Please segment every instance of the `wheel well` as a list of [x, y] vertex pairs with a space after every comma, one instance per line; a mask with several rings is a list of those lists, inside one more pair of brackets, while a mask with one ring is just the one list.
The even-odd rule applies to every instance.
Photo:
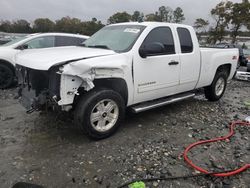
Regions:
[[[123, 97], [125, 104], [127, 104], [128, 100], [128, 90], [127, 85], [124, 79], [118, 78], [106, 78], [104, 79], [97, 79], [93, 81], [93, 82], [95, 86], [94, 88], [105, 88], [113, 90], [117, 92]], [[78, 101], [81, 97], [82, 96], [88, 92], [82, 87], [81, 86], [78, 90], [78, 91], [80, 95], [75, 97], [74, 101], [74, 105], [72, 106], [75, 106]]]
[[2, 64], [8, 67], [13, 71], [13, 72], [15, 76], [15, 68], [12, 64], [5, 60], [0, 59], [0, 64]]
[[220, 65], [217, 69], [216, 73], [225, 71], [227, 74], [227, 78], [230, 74], [231, 70], [231, 64], [222, 64], [224, 65]]
[[123, 97], [125, 104], [127, 104], [128, 100], [128, 90], [127, 85], [124, 79], [120, 78], [107, 78], [105, 79], [98, 79], [94, 80], [94, 83], [95, 87], [102, 87], [106, 88], [111, 89], [117, 92]]

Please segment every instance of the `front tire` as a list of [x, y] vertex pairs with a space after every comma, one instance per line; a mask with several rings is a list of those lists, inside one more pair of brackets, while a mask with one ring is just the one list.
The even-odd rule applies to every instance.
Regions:
[[210, 101], [218, 101], [224, 94], [227, 84], [227, 78], [228, 76], [226, 72], [222, 71], [221, 72], [217, 72], [211, 85], [206, 87], [205, 88], [204, 93], [205, 91], [205, 97]]
[[106, 89], [94, 89], [81, 97], [77, 103], [74, 115], [74, 120], [76, 125], [85, 133], [90, 137], [97, 140], [106, 138], [110, 136], [117, 130], [121, 123], [124, 117], [125, 111], [125, 104], [123, 99], [120, 94], [112, 90]]
[[13, 84], [14, 78], [14, 73], [11, 69], [11, 68], [3, 64], [0, 64], [0, 89], [4, 89], [8, 88]]

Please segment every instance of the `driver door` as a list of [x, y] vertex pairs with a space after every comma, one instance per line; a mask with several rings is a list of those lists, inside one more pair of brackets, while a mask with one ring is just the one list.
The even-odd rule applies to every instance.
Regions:
[[172, 31], [170, 27], [157, 27], [152, 30], [147, 36], [141, 46], [140, 49], [157, 43], [164, 46], [163, 52], [157, 53], [151, 53], [145, 58], [140, 56], [139, 52], [135, 54], [134, 61], [134, 99], [135, 103], [151, 100], [175, 94], [179, 84], [180, 64], [180, 59], [178, 54], [176, 53], [175, 42]]

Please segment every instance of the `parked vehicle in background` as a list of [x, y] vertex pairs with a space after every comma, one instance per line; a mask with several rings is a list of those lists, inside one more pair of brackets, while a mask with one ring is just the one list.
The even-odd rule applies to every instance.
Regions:
[[15, 39], [5, 44], [0, 46], [0, 89], [4, 89], [10, 87], [13, 82], [15, 78], [15, 55], [22, 50], [33, 49], [51, 48], [55, 47], [68, 46], [77, 46], [84, 42], [89, 37], [87, 36], [73, 34], [55, 33], [45, 33], [41, 34], [32, 34]]
[[232, 79], [236, 69], [239, 53], [237, 49], [226, 49], [200, 48], [195, 31], [191, 26], [178, 24], [151, 22], [134, 23], [130, 22], [106, 26], [84, 42], [85, 47], [68, 47], [22, 52], [18, 54], [16, 67], [20, 86], [19, 94], [23, 105], [27, 108], [28, 112], [45, 109], [43, 107], [59, 108], [64, 111], [74, 110], [75, 124], [91, 137], [97, 139], [106, 138], [116, 131], [124, 116], [126, 108], [130, 108], [133, 112], [137, 113], [195, 96], [195, 89], [204, 88], [206, 98], [211, 101], [217, 101], [223, 96], [228, 80]]
[[225, 43], [219, 43], [215, 45], [212, 47], [221, 48], [238, 48], [239, 52], [239, 56], [238, 67], [241, 66], [247, 66], [247, 63], [248, 61], [243, 49], [242, 48], [241, 46], [233, 44]]
[[249, 63], [250, 61], [250, 49], [243, 49], [244, 56], [245, 56]]
[[218, 43], [214, 45], [213, 46], [213, 47], [220, 48], [237, 48], [236, 45], [227, 43]]
[[250, 72], [250, 49], [243, 49], [243, 52], [248, 62], [247, 63], [247, 72]]
[[247, 72], [250, 72], [250, 61], [248, 61], [247, 66]]
[[238, 47], [239, 51], [239, 60], [240, 66], [247, 66], [248, 61], [247, 57], [244, 53], [243, 49], [240, 47]]
[[0, 38], [0, 46], [7, 43], [11, 41], [10, 39], [2, 38]]

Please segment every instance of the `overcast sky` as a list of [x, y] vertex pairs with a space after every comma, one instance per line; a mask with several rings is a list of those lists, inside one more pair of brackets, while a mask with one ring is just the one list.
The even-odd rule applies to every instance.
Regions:
[[[82, 20], [89, 20], [94, 17], [106, 23], [107, 19], [113, 14], [119, 11], [126, 11], [131, 14], [134, 10], [138, 10], [144, 12], [145, 14], [154, 13], [161, 5], [168, 6], [174, 9], [179, 6], [184, 10], [185, 18], [187, 19], [183, 22], [187, 24], [193, 25], [195, 19], [201, 17], [201, 18], [210, 19], [210, 11], [214, 6], [222, 0], [0, 0], [0, 20], [8, 20], [25, 19], [32, 22], [35, 18], [47, 17], [53, 20], [59, 19], [62, 17], [67, 16], [79, 18]], [[236, 2], [241, 2], [241, 0], [230, 0]]]

